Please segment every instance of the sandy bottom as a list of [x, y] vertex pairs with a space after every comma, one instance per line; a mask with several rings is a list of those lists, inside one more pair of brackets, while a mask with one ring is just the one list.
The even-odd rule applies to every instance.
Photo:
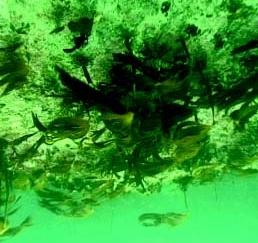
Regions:
[[[114, 199], [97, 208], [95, 213], [88, 218], [82, 219], [67, 218], [55, 215], [48, 211], [38, 206], [35, 198], [32, 193], [28, 192], [23, 197], [25, 204], [20, 208], [19, 213], [20, 220], [30, 214], [33, 221], [33, 225], [25, 229], [14, 237], [3, 241], [9, 243], [57, 243], [76, 242], [80, 243], [87, 242], [99, 242], [146, 243], [213, 243], [217, 242], [222, 243], [231, 243], [258, 242], [258, 176], [240, 177], [226, 177], [222, 181], [206, 185], [197, 185], [191, 186], [187, 192], [188, 207], [186, 207], [183, 193], [171, 186], [167, 186], [161, 193], [148, 196], [144, 195], [128, 195], [118, 199]], [[160, 213], [171, 212], [186, 212], [188, 215], [185, 221], [181, 224], [175, 227], [165, 225], [161, 225], [157, 227], [144, 227], [138, 221], [138, 216], [143, 213], [148, 213], [150, 212]]]

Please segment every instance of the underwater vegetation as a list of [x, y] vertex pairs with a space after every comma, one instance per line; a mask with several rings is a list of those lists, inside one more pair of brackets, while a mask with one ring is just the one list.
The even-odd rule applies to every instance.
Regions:
[[[145, 39], [140, 50], [134, 50], [134, 37], [129, 30], [124, 32], [124, 51], [112, 53], [113, 60], [109, 69], [109, 81], [93, 80], [89, 69], [89, 61], [86, 55], [75, 54], [76, 64], [81, 66], [86, 82], [75, 77], [59, 64], [55, 65], [55, 69], [63, 86], [70, 91], [71, 100], [75, 102], [83, 102], [86, 112], [98, 111], [100, 115], [99, 119], [102, 124], [100, 129], [90, 131], [93, 135], [86, 138], [81, 145], [82, 150], [89, 148], [105, 156], [99, 164], [102, 171], [100, 177], [104, 175], [111, 175], [118, 179], [123, 178], [125, 184], [133, 185], [145, 192], [149, 190], [147, 179], [176, 169], [185, 170], [187, 175], [173, 179], [185, 193], [189, 184], [194, 182], [205, 183], [215, 180], [224, 171], [224, 164], [210, 163], [205, 151], [209, 142], [209, 134], [216, 122], [217, 114], [223, 112], [234, 122], [235, 130], [241, 132], [257, 112], [257, 106], [255, 102], [257, 95], [257, 89], [254, 81], [257, 73], [254, 69], [245, 77], [229, 86], [225, 86], [215, 71], [211, 70], [208, 61], [208, 53], [203, 49], [196, 51], [189, 48], [189, 40], [202, 34], [202, 30], [193, 23], [188, 23], [183, 30], [183, 34], [171, 33], [162, 30], [154, 37]], [[51, 144], [55, 141], [65, 138], [76, 139], [84, 136], [88, 131], [87, 124], [75, 126], [75, 130], [64, 127], [72, 124], [68, 119], [58, 118], [47, 126], [43, 125], [33, 113], [34, 125], [43, 135], [39, 143]], [[76, 52], [77, 49], [83, 49], [94, 26], [93, 17], [85, 16], [67, 22], [67, 27], [74, 36], [74, 46], [63, 50], [67, 53]], [[246, 43], [232, 48], [231, 56], [243, 55], [239, 60], [250, 69], [249, 61], [255, 59], [255, 54], [250, 55], [245, 53], [257, 49], [257, 41], [253, 39]], [[225, 41], [223, 36], [218, 32], [213, 36], [214, 48], [218, 50], [224, 47]], [[202, 123], [198, 117], [200, 109], [209, 109], [211, 113], [210, 122]], [[164, 1], [159, 9], [167, 17], [172, 6], [169, 1]], [[50, 34], [56, 34], [64, 30], [66, 26], [62, 25], [53, 30]], [[173, 152], [164, 156], [163, 152], [164, 148], [172, 148]], [[232, 6], [233, 3], [228, 6], [233, 14]], [[58, 168], [53, 166], [53, 173]], [[96, 174], [100, 172], [95, 168]]]
[[[8, 139], [0, 141], [3, 152], [7, 146], [9, 150], [1, 163], [1, 210], [0, 221], [3, 221], [2, 232], [9, 235], [30, 224], [28, 217], [18, 226], [13, 227], [8, 219], [9, 197], [11, 188], [22, 190], [32, 189], [36, 192], [41, 206], [56, 214], [71, 217], [88, 217], [102, 201], [134, 191], [145, 193], [159, 192], [164, 182], [176, 183], [184, 194], [186, 207], [188, 185], [210, 183], [220, 178], [223, 174], [233, 171], [240, 174], [258, 173], [254, 165], [257, 160], [257, 142], [258, 127], [256, 123], [258, 90], [257, 79], [257, 40], [256, 35], [230, 46], [230, 34], [216, 29], [206, 47], [200, 39], [208, 33], [203, 26], [192, 21], [186, 21], [176, 30], [167, 28], [165, 24], [156, 30], [144, 25], [131, 30], [128, 24], [120, 23], [119, 38], [115, 38], [115, 45], [104, 50], [98, 49], [92, 41], [112, 43], [114, 37], [99, 36], [107, 17], [98, 10], [72, 13], [72, 1], [66, 0], [51, 1], [52, 10], [48, 12], [52, 19], [53, 29], [47, 30], [47, 35], [51, 41], [46, 43], [41, 51], [49, 54], [47, 49], [51, 50], [51, 44], [59, 49], [56, 56], [51, 56], [49, 63], [41, 69], [52, 70], [40, 75], [38, 83], [43, 85], [40, 92], [28, 86], [28, 92], [37, 97], [41, 92], [50, 95], [41, 97], [39, 107], [30, 106], [29, 111], [42, 109], [43, 114], [32, 112], [32, 126], [18, 135], [11, 134]], [[29, 73], [28, 65], [20, 51], [24, 46], [20, 38], [0, 42], [0, 76], [1, 96], [7, 96], [12, 91], [21, 87], [25, 82]], [[145, 226], [157, 226], [161, 224], [176, 226], [186, 218], [186, 214], [170, 213], [147, 213], [140, 216], [139, 221]], [[225, 52], [237, 64], [244, 75], [236, 79], [232, 73], [232, 82], [226, 83], [219, 71], [225, 67], [215, 67], [217, 57]], [[213, 139], [215, 130], [220, 128], [220, 123], [223, 119], [228, 122], [229, 128], [223, 127], [219, 133], [224, 134], [232, 127], [232, 142], [220, 147]], [[161, 1], [156, 10], [164, 20], [169, 22], [175, 7], [173, 1]], [[243, 5], [242, 1], [233, 1], [224, 2], [232, 21]], [[22, 23], [20, 27], [11, 24], [10, 29], [18, 35], [27, 35], [31, 24]], [[104, 67], [107, 77], [97, 79], [99, 66]], [[137, 32], [146, 27], [146, 33], [139, 37]], [[117, 27], [113, 26], [109, 34], [116, 35]], [[58, 39], [63, 40], [62, 35], [66, 36], [65, 42], [58, 46]], [[37, 47], [42, 43], [33, 40], [31, 44]], [[54, 113], [51, 119], [43, 117], [49, 113]], [[56, 105], [50, 109], [47, 105], [52, 102]], [[1, 109], [9, 105], [0, 103]], [[124, 6], [117, 6], [120, 12]], [[226, 64], [225, 70], [232, 68]], [[64, 103], [58, 103], [61, 97]], [[252, 143], [249, 148], [243, 146]]]
[[181, 224], [186, 218], [187, 216], [186, 214], [180, 213], [168, 212], [170, 213], [163, 213], [165, 214], [157, 213], [145, 213], [139, 216], [138, 221], [144, 226], [149, 227], [158, 226], [162, 224], [166, 224], [172, 227], [174, 227]]
[[42, 122], [38, 119], [37, 115], [32, 112], [32, 118], [34, 126], [38, 129], [38, 132], [34, 132], [29, 134], [24, 135], [11, 141], [14, 151], [16, 147], [25, 142], [30, 138], [40, 133], [39, 139], [26, 151], [18, 155], [18, 159], [22, 160], [35, 155], [38, 149], [42, 144], [46, 144], [50, 145], [60, 140], [66, 139], [68, 138], [73, 140], [80, 139], [79, 145], [85, 138], [85, 136], [89, 130], [89, 121], [80, 117], [60, 117], [53, 120], [46, 126], [42, 124]]
[[0, 78], [1, 96], [7, 95], [10, 92], [15, 89], [18, 89], [22, 87], [26, 81], [29, 70], [28, 66], [24, 58], [19, 51], [19, 49], [23, 44], [19, 37], [9, 37], [7, 36], [2, 38], [7, 40], [0, 43]]
[[13, 237], [26, 227], [31, 226], [31, 219], [30, 217], [26, 217], [18, 226], [10, 226], [9, 222], [8, 221], [4, 222], [4, 221], [1, 217], [0, 220], [0, 239], [4, 238], [5, 239], [9, 237]]
[[[67, 172], [62, 174], [68, 176], [67, 180], [60, 181], [57, 176], [54, 178], [48, 178], [49, 184], [40, 188], [36, 188], [36, 192], [39, 198], [39, 204], [43, 207], [51, 211], [56, 214], [61, 215], [72, 217], [87, 217], [91, 215], [96, 207], [101, 203], [106, 200], [125, 193], [125, 189], [123, 185], [116, 185], [114, 179], [100, 179], [92, 175], [92, 173], [88, 173], [81, 177], [74, 177], [71, 172]], [[54, 169], [55, 173], [57, 171]]]
[[20, 207], [18, 203], [20, 200], [21, 196], [17, 196], [13, 191], [12, 182], [12, 176], [11, 174], [13, 170], [12, 166], [8, 162], [8, 157], [6, 152], [8, 143], [4, 138], [0, 138], [0, 240], [3, 239], [14, 236], [26, 227], [31, 225], [31, 219], [28, 215], [19, 225], [14, 225], [9, 221], [12, 215], [16, 214]]
[[49, 126], [45, 126], [41, 123], [36, 114], [32, 113], [32, 116], [34, 125], [39, 131], [44, 133], [45, 139], [45, 143], [50, 144], [55, 142], [56, 141], [61, 140], [67, 138], [74, 139], [83, 138], [87, 133], [89, 129], [89, 124], [88, 120], [78, 117], [60, 117], [53, 120], [47, 125]]
[[45, 188], [42, 190], [37, 190], [37, 194], [40, 198], [39, 203], [41, 206], [46, 208], [56, 214], [61, 215], [73, 217], [86, 217], [93, 213], [93, 206], [97, 204], [97, 203], [94, 199], [88, 198], [86, 195], [85, 197], [79, 193], [74, 193], [75, 195], [74, 194], [70, 192], [61, 191]]
[[68, 27], [71, 32], [74, 33], [78, 33], [78, 36], [76, 36], [73, 38], [74, 46], [71, 48], [67, 48], [62, 50], [66, 53], [70, 53], [73, 52], [77, 49], [81, 48], [84, 44], [88, 42], [88, 39], [91, 33], [91, 31], [93, 24], [93, 18], [83, 17], [79, 18], [81, 19], [71, 21], [68, 23]]
[[167, 1], [164, 1], [161, 5], [161, 12], [166, 16], [167, 16], [171, 6], [171, 2]]
[[[132, 182], [146, 190], [144, 177], [153, 176], [173, 168], [181, 168], [188, 172], [187, 178], [179, 178], [175, 180], [185, 192], [188, 184], [196, 180], [202, 183], [214, 180], [223, 170], [216, 164], [206, 164], [198, 168], [198, 160], [209, 141], [209, 132], [216, 123], [216, 113], [224, 111], [235, 123], [235, 129], [239, 130], [244, 129], [249, 120], [257, 113], [257, 106], [255, 102], [258, 93], [255, 82], [255, 71], [246, 77], [229, 87], [223, 86], [219, 79], [207, 70], [207, 54], [203, 51], [196, 56], [189, 51], [186, 38], [162, 32], [156, 38], [146, 40], [139, 56], [134, 53], [131, 43], [125, 40], [126, 46], [126, 51], [121, 53], [113, 53], [113, 63], [110, 69], [110, 81], [100, 83], [96, 85], [91, 85], [75, 78], [58, 65], [56, 69], [63, 85], [71, 90], [71, 96], [83, 102], [86, 106], [101, 112], [101, 118], [107, 130], [111, 132], [114, 140], [110, 140], [116, 145], [125, 160], [120, 169], [127, 171], [127, 181]], [[200, 124], [198, 116], [198, 111], [203, 108], [212, 110], [211, 124]], [[258, 47], [255, 39], [242, 46], [233, 49], [232, 56]], [[176, 148], [173, 157], [162, 157], [159, 152], [170, 143]], [[196, 26], [188, 25], [185, 31], [190, 36], [195, 36], [200, 32]], [[220, 37], [216, 35], [217, 41], [216, 48], [221, 48]], [[95, 84], [89, 76], [88, 70], [86, 79]], [[234, 106], [241, 104], [240, 108], [235, 110]]]

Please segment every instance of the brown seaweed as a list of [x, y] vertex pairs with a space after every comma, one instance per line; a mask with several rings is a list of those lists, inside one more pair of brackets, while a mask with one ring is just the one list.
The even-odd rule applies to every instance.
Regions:
[[258, 104], [250, 105], [250, 103], [248, 102], [246, 102], [238, 109], [231, 112], [230, 117], [238, 123], [238, 126], [240, 129], [244, 127], [244, 125], [248, 122], [251, 117], [258, 113]]
[[121, 114], [126, 112], [125, 108], [117, 98], [108, 94], [106, 94], [73, 77], [63, 69], [59, 67], [55, 67], [58, 72], [61, 80], [63, 84], [64, 85], [69, 88], [72, 92], [73, 97], [86, 103], [87, 105], [92, 106], [96, 106], [103, 110], [110, 110], [116, 113], [117, 113]]
[[15, 89], [18, 89], [22, 87], [27, 79], [27, 77], [29, 70], [28, 66], [25, 61], [21, 54], [18, 53], [17, 49], [22, 45], [20, 41], [21, 40], [13, 40], [11, 39], [9, 44], [7, 46], [3, 47], [0, 48], [0, 77], [1, 75], [0, 82], [0, 86], [5, 86], [4, 90], [1, 95], [6, 95], [11, 91]]
[[87, 133], [89, 129], [89, 121], [80, 117], [60, 117], [53, 120], [46, 126], [42, 124], [42, 123], [38, 118], [36, 114], [32, 113], [33, 122], [35, 126], [39, 131], [43, 132], [43, 136], [45, 137], [45, 141], [42, 141], [50, 144], [58, 140], [64, 139], [67, 138], [74, 139], [83, 138]]
[[248, 51], [253, 49], [258, 48], [258, 40], [256, 39], [252, 40], [251, 40], [247, 42], [247, 43], [235, 48], [232, 50], [232, 54], [238, 54], [242, 52]]
[[147, 227], [158, 226], [162, 224], [166, 224], [170, 226], [174, 227], [182, 223], [185, 219], [187, 215], [182, 213], [178, 213], [171, 212], [167, 213], [163, 213], [165, 214], [159, 213], [145, 213], [139, 216], [138, 220], [139, 220], [142, 225]]
[[79, 33], [79, 35], [74, 37], [73, 39], [74, 43], [74, 46], [71, 48], [66, 48], [62, 50], [67, 53], [71, 53], [77, 49], [81, 48], [84, 44], [88, 42], [88, 39], [91, 33], [91, 32], [93, 25], [93, 18], [83, 17], [80, 18], [76, 20], [68, 22], [68, 27], [70, 31], [75, 33]]
[[0, 217], [0, 239], [2, 238], [11, 237], [15, 236], [17, 234], [26, 227], [30, 226], [32, 225], [31, 221], [31, 217], [27, 216], [18, 226], [11, 227], [8, 222], [4, 223]]
[[93, 199], [89, 197], [85, 196], [81, 193], [75, 196], [70, 192], [66, 191], [62, 191], [58, 189], [54, 188], [54, 189], [45, 188], [42, 190], [37, 190], [37, 194], [39, 197], [39, 204], [43, 207], [58, 215], [62, 215], [72, 217], [86, 217], [90, 215], [93, 211], [93, 206], [98, 204], [97, 203], [94, 199]]

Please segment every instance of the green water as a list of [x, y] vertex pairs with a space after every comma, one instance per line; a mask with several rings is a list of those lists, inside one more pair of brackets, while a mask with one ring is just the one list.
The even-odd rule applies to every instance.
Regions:
[[[188, 208], [185, 207], [183, 194], [175, 188], [169, 187], [165, 188], [161, 193], [148, 196], [138, 195], [130, 195], [120, 198], [112, 200], [96, 208], [96, 212], [90, 217], [86, 219], [75, 219], [55, 216], [47, 211], [38, 207], [33, 196], [28, 192], [24, 199], [25, 203], [23, 206], [24, 214], [29, 213], [33, 218], [33, 225], [6, 242], [14, 243], [31, 242], [48, 242], [52, 243], [59, 242], [94, 242], [98, 243], [103, 242], [144, 242], [157, 243], [162, 242], [167, 243], [172, 242], [209, 243], [222, 242], [220, 243], [233, 242], [237, 243], [246, 242], [256, 242], [258, 238], [256, 230], [258, 222], [257, 191], [258, 193], [257, 176], [252, 176], [245, 178], [225, 177], [223, 180], [210, 185], [196, 186], [191, 186], [187, 192]], [[187, 218], [182, 224], [175, 227], [163, 225], [156, 227], [144, 227], [138, 221], [138, 216], [144, 212], [169, 212], [167, 211], [183, 212], [187, 212]]]

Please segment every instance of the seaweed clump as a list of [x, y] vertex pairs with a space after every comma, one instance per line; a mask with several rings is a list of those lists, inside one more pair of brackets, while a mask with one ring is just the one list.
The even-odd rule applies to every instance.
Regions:
[[1, 94], [2, 96], [7, 94], [12, 91], [12, 90], [21, 88], [27, 80], [27, 76], [29, 71], [28, 66], [24, 58], [19, 51], [19, 49], [22, 45], [21, 39], [17, 38], [10, 38], [12, 39], [7, 38], [6, 43], [8, 44], [3, 43], [0, 47], [0, 84], [3, 88], [3, 90]]
[[21, 197], [16, 195], [12, 190], [12, 173], [13, 169], [11, 165], [8, 160], [7, 150], [9, 145], [8, 141], [0, 137], [0, 240], [15, 236], [16, 234], [20, 232], [23, 228], [31, 225], [31, 219], [28, 215], [20, 224], [16, 226], [12, 226], [10, 222], [10, 218], [18, 211], [19, 207], [18, 203]]
[[[192, 71], [197, 72], [190, 61], [190, 55], [185, 40], [180, 36], [167, 35], [163, 33], [156, 39], [147, 41], [142, 50], [142, 57], [137, 56], [133, 53], [131, 43], [126, 42], [127, 51], [123, 53], [113, 53], [113, 64], [110, 70], [110, 83], [102, 83], [96, 86], [92, 86], [92, 82], [85, 83], [73, 77], [63, 69], [59, 67], [56, 68], [63, 84], [67, 87], [71, 89], [73, 95], [79, 100], [83, 101], [87, 106], [97, 108], [102, 114], [101, 118], [105, 125], [106, 129], [112, 133], [113, 137], [113, 141], [124, 158], [125, 162], [126, 180], [130, 183], [134, 183], [145, 191], [145, 186], [144, 177], [156, 175], [175, 165], [175, 162], [172, 157], [164, 157], [159, 154], [166, 143], [172, 143], [176, 146], [179, 146], [175, 139], [176, 135], [175, 131], [183, 130], [183, 124], [188, 120], [197, 119], [196, 114], [196, 104], [191, 102], [193, 94], [191, 80], [189, 76]], [[199, 128], [196, 124], [186, 131], [181, 131], [181, 138], [192, 136], [192, 146], [196, 147], [196, 151], [189, 159], [197, 156], [201, 146], [201, 141], [206, 138], [208, 129], [204, 132], [206, 127], [200, 125]], [[200, 72], [202, 91], [195, 94], [203, 102], [208, 101], [212, 107], [212, 104], [210, 96], [212, 91], [206, 78]], [[199, 72], [206, 67], [204, 62], [202, 69], [198, 69]], [[182, 158], [179, 164], [186, 160], [186, 158]], [[203, 98], [203, 92], [207, 96]]]
[[[145, 191], [146, 187], [145, 177], [151, 177], [173, 168], [184, 169], [190, 177], [189, 183], [195, 180], [206, 182], [216, 178], [222, 170], [217, 165], [213, 166], [209, 163], [201, 164], [202, 168], [198, 172], [199, 160], [209, 141], [209, 132], [216, 121], [216, 111], [223, 111], [227, 112], [236, 105], [244, 102], [240, 109], [230, 113], [230, 117], [238, 123], [242, 128], [256, 112], [256, 105], [251, 104], [257, 96], [257, 87], [252, 83], [254, 73], [230, 87], [224, 87], [216, 73], [212, 72], [208, 64], [207, 54], [203, 49], [197, 53], [189, 51], [186, 38], [181, 35], [162, 32], [153, 39], [146, 39], [137, 55], [133, 49], [132, 40], [128, 42], [128, 35], [124, 42], [126, 51], [118, 53], [113, 53], [113, 63], [110, 69], [110, 82], [102, 82], [94, 86], [86, 67], [84, 73], [88, 83], [83, 82], [73, 77], [61, 67], [56, 68], [63, 84], [70, 89], [72, 95], [86, 104], [89, 109], [97, 109], [101, 114], [101, 119], [105, 126], [100, 135], [104, 133], [106, 128], [112, 135], [112, 139], [106, 142], [114, 144], [124, 160], [119, 169], [125, 172], [125, 180], [129, 183], [134, 183]], [[199, 109], [212, 109], [211, 125], [201, 124], [198, 117]], [[170, 144], [175, 148], [172, 156], [166, 156], [162, 155], [162, 149]], [[197, 26], [189, 25], [186, 30], [189, 36], [195, 36], [200, 32]], [[220, 40], [215, 41], [215, 48], [221, 48], [223, 44]], [[110, 163], [106, 168], [110, 170], [110, 166], [116, 166], [111, 171], [118, 170], [116, 163]], [[239, 48], [232, 51], [233, 56], [239, 53]], [[247, 44], [242, 49], [250, 48], [250, 43]], [[186, 190], [184, 183], [178, 182]], [[210, 171], [214, 170], [214, 174]]]
[[[211, 130], [217, 121], [217, 113], [223, 111], [239, 130], [244, 130], [246, 125], [257, 112], [257, 88], [254, 83], [256, 71], [252, 70], [249, 77], [239, 80], [229, 87], [223, 86], [219, 77], [209, 65], [207, 52], [203, 49], [191, 50], [189, 41], [201, 34], [201, 30], [193, 24], [188, 24], [182, 34], [170, 33], [161, 30], [156, 36], [144, 40], [141, 47], [136, 51], [133, 44], [134, 40], [129, 31], [124, 31], [124, 51], [112, 53], [112, 61], [109, 71], [109, 80], [102, 82], [91, 78], [88, 58], [75, 53], [76, 64], [81, 66], [86, 82], [75, 77], [58, 64], [54, 67], [64, 87], [70, 91], [71, 100], [83, 103], [89, 114], [94, 113], [97, 130], [89, 131], [89, 121], [78, 117], [60, 117], [51, 121], [46, 125], [39, 120], [36, 114], [32, 114], [33, 124], [39, 130], [11, 141], [14, 146], [19, 145], [36, 134], [40, 134], [40, 138], [20, 159], [33, 156], [42, 143], [51, 145], [57, 141], [68, 138], [74, 141], [81, 139], [79, 153], [83, 155], [81, 160], [76, 157], [63, 156], [54, 160], [50, 153], [46, 155], [46, 161], [40, 164], [42, 172], [42, 185], [34, 176], [30, 177], [39, 198], [40, 205], [57, 214], [80, 217], [88, 216], [99, 203], [108, 198], [120, 195], [128, 191], [128, 187], [135, 188], [142, 192], [160, 190], [159, 186], [153, 186], [152, 179], [162, 180], [162, 175], [169, 175], [178, 170], [183, 173], [170, 180], [178, 184], [184, 193], [186, 207], [187, 203], [186, 192], [190, 184], [210, 182], [218, 178], [226, 166], [215, 163], [207, 153]], [[67, 53], [71, 53], [86, 45], [94, 24], [93, 18], [83, 17], [70, 21], [67, 26], [74, 37], [74, 46], [63, 50]], [[151, 214], [141, 219], [145, 221], [151, 220], [153, 226], [164, 223], [174, 226], [178, 215], [170, 214]], [[243, 55], [247, 52], [253, 52], [257, 47], [257, 40], [251, 41], [232, 49], [232, 56]], [[214, 47], [217, 51], [224, 46], [224, 38], [219, 33], [214, 35]], [[210, 120], [203, 122], [199, 115], [203, 109], [211, 111]], [[166, 17], [171, 7], [168, 0], [162, 4], [161, 11]], [[244, 56], [240, 59], [247, 67], [255, 54], [250, 54], [250, 60]], [[57, 26], [53, 34], [63, 30], [65, 26]], [[10, 48], [11, 52], [17, 51], [15, 46]], [[3, 74], [9, 74], [12, 70]]]

